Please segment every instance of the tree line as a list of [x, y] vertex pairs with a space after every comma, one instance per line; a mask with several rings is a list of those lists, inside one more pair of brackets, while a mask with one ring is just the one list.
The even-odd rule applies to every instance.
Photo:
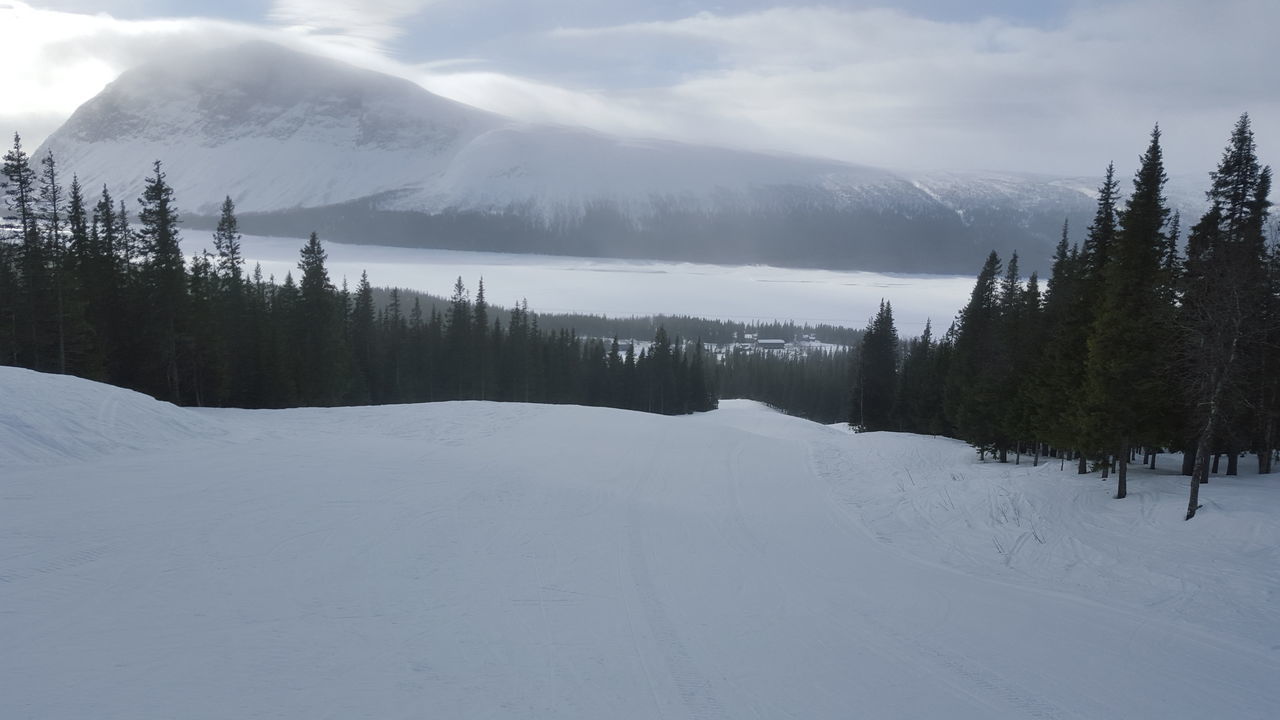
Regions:
[[902, 344], [893, 327], [891, 305], [884, 303], [864, 334], [851, 382], [849, 423], [861, 429], [934, 433], [960, 438], [1003, 461], [1022, 452], [1075, 458], [1079, 472], [1116, 469], [1116, 498], [1125, 498], [1128, 463], [1141, 459], [1154, 465], [1156, 453], [1165, 450], [1184, 452], [1183, 473], [1192, 477], [1187, 519], [1198, 509], [1198, 487], [1225, 456], [1227, 474], [1235, 474], [1241, 453], [1256, 453], [1260, 474], [1272, 471], [1280, 407], [1280, 246], [1267, 242], [1272, 170], [1260, 164], [1248, 114], [1239, 118], [1206, 193], [1210, 208], [1188, 230], [1184, 246], [1179, 213], [1171, 212], [1163, 192], [1166, 179], [1158, 126], [1153, 131], [1126, 199], [1109, 165], [1082, 244], [1071, 243], [1065, 223], [1045, 289], [1034, 274], [1022, 281], [1016, 253], [1005, 264], [993, 251], [982, 267], [969, 300], [945, 335], [935, 339], [930, 330]]
[[290, 271], [282, 281], [246, 270], [234, 204], [228, 196], [212, 238], [214, 249], [185, 258], [180, 245], [179, 216], [160, 161], [154, 163], [132, 220], [127, 202], [114, 198], [106, 186], [92, 206], [75, 175], [66, 189], [52, 153], [33, 164], [15, 133], [13, 147], [3, 156], [3, 192], [9, 213], [0, 229], [0, 364], [75, 375], [134, 389], [177, 404], [261, 408], [480, 399], [594, 405], [670, 414], [704, 411], [717, 406], [713, 377], [702, 344], [670, 337], [660, 325], [647, 349], [581, 336], [569, 329], [543, 330], [526, 302], [508, 312], [506, 324], [491, 315], [482, 279], [473, 297], [459, 277], [444, 311], [402, 302], [394, 289], [385, 304], [376, 304], [367, 274], [353, 288], [333, 284], [326, 268], [326, 252], [314, 232], [300, 250], [297, 279]]

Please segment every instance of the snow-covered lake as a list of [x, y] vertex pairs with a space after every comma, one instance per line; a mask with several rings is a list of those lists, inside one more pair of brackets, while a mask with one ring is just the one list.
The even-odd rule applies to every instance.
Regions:
[[[374, 285], [408, 288], [448, 297], [459, 275], [472, 292], [483, 277], [489, 302], [508, 306], [525, 298], [537, 312], [573, 312], [625, 316], [677, 314], [742, 321], [793, 321], [812, 324], [825, 323], [861, 328], [874, 314], [882, 297], [892, 304], [897, 327], [903, 336], [916, 336], [931, 317], [937, 333], [944, 330], [967, 299], [973, 284], [973, 277], [886, 274], [866, 272], [529, 255], [325, 243], [330, 276], [337, 285], [345, 277], [353, 288], [364, 270]], [[255, 262], [279, 280], [289, 271], [296, 273], [302, 239], [246, 236], [241, 242], [250, 270]], [[209, 231], [184, 230], [184, 248], [188, 254], [213, 246]], [[975, 274], [983, 260], [976, 258]]]

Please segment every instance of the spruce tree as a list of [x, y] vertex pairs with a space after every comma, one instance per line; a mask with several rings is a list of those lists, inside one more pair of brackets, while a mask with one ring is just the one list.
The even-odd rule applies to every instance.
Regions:
[[452, 399], [470, 399], [471, 381], [473, 374], [473, 366], [470, 355], [473, 324], [470, 298], [460, 275], [456, 280], [450, 300], [445, 326], [445, 342], [451, 381], [449, 387]]
[[1187, 520], [1193, 518], [1198, 508], [1199, 485], [1207, 480], [1210, 460], [1216, 439], [1235, 435], [1254, 391], [1261, 367], [1265, 367], [1267, 329], [1265, 325], [1268, 290], [1264, 231], [1269, 211], [1270, 171], [1259, 164], [1248, 114], [1238, 119], [1217, 170], [1211, 174], [1210, 209], [1190, 231], [1183, 277], [1183, 301], [1180, 313], [1180, 326], [1184, 339], [1180, 370], [1196, 438]]
[[65, 199], [53, 153], [49, 150], [41, 159], [41, 168], [38, 178], [39, 207], [45, 251], [49, 268], [49, 278], [52, 296], [48, 307], [53, 311], [51, 333], [56, 339], [56, 345], [51, 352], [56, 358], [55, 367], [59, 373], [66, 374], [68, 370], [67, 353], [69, 325], [77, 324], [70, 317], [73, 288], [68, 266], [66, 241], [64, 237]]
[[15, 133], [13, 147], [4, 155], [3, 174], [5, 178], [5, 206], [18, 221], [15, 237], [8, 240], [16, 245], [17, 269], [15, 343], [19, 364], [37, 370], [48, 370], [54, 368], [57, 360], [53, 357], [49, 320], [55, 314], [53, 284], [51, 280], [47, 247], [39, 227], [37, 175], [22, 147], [20, 136]]
[[376, 374], [375, 313], [372, 289], [366, 272], [362, 271], [361, 277], [357, 287], [350, 321], [351, 325], [350, 333], [354, 375], [353, 400], [356, 404], [364, 404], [382, 402], [376, 391], [379, 387]]
[[183, 399], [180, 347], [183, 321], [186, 316], [187, 290], [185, 262], [180, 246], [178, 226], [179, 220], [173, 200], [173, 189], [166, 183], [161, 164], [158, 160], [153, 163], [154, 174], [145, 180], [143, 194], [139, 199], [139, 240], [143, 256], [141, 275], [143, 291], [149, 314], [147, 319], [148, 333], [147, 350], [156, 372], [147, 379], [145, 387], [154, 394], [180, 403]]
[[852, 391], [852, 410], [850, 425], [863, 431], [894, 430], [893, 421], [895, 414], [894, 401], [897, 388], [897, 369], [898, 339], [893, 320], [891, 304], [882, 299], [876, 315], [870, 320], [862, 340], [857, 367], [856, 382]]
[[1102, 289], [1089, 336], [1085, 376], [1084, 415], [1092, 445], [1114, 451], [1118, 464], [1116, 499], [1125, 498], [1129, 451], [1136, 443], [1149, 446], [1167, 443], [1168, 439], [1153, 433], [1162, 415], [1173, 410], [1167, 403], [1168, 394], [1161, 371], [1167, 341], [1152, 335], [1164, 332], [1171, 317], [1171, 308], [1163, 306], [1163, 267], [1167, 241], [1164, 233], [1169, 216], [1162, 192], [1166, 181], [1158, 127], [1151, 132], [1151, 140], [1134, 179], [1133, 190], [1120, 217], [1119, 226], [1102, 269]]
[[975, 446], [982, 458], [987, 452], [998, 450], [1002, 434], [1000, 411], [1006, 378], [990, 360], [1003, 356], [1005, 338], [1000, 336], [997, 282], [1002, 264], [998, 255], [992, 250], [980, 271], [970, 298], [958, 319], [945, 392], [946, 415], [960, 438]]
[[234, 202], [228, 195], [222, 204], [219, 221], [213, 235], [214, 250], [217, 256], [217, 275], [228, 292], [238, 292], [242, 281], [244, 259], [241, 248], [241, 235], [239, 231]]
[[325, 405], [334, 403], [339, 395], [336, 373], [336, 348], [339, 332], [335, 317], [335, 294], [325, 265], [327, 256], [316, 233], [312, 231], [306, 245], [301, 249], [298, 267], [302, 274], [299, 286], [298, 331], [301, 353], [299, 384], [302, 400], [307, 405]]

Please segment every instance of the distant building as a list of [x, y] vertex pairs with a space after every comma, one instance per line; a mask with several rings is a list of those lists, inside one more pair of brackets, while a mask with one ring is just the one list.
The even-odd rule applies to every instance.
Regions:
[[779, 339], [758, 339], [756, 343], [756, 348], [767, 350], [785, 350], [787, 344], [785, 340]]

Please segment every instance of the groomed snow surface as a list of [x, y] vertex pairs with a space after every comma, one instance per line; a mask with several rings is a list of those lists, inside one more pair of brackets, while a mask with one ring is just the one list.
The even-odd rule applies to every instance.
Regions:
[[732, 400], [711, 414], [671, 418], [605, 409], [472, 402], [366, 408], [259, 411], [182, 409], [86, 381], [0, 367], [0, 716], [16, 718], [1268, 718], [1280, 716], [1280, 487], [1277, 477], [1216, 478], [1202, 490], [1203, 511], [1184, 523], [1185, 482], [1170, 470], [1133, 473], [1128, 500], [1112, 501], [1112, 484], [1049, 466], [983, 464], [955, 440], [894, 434], [852, 435]]

